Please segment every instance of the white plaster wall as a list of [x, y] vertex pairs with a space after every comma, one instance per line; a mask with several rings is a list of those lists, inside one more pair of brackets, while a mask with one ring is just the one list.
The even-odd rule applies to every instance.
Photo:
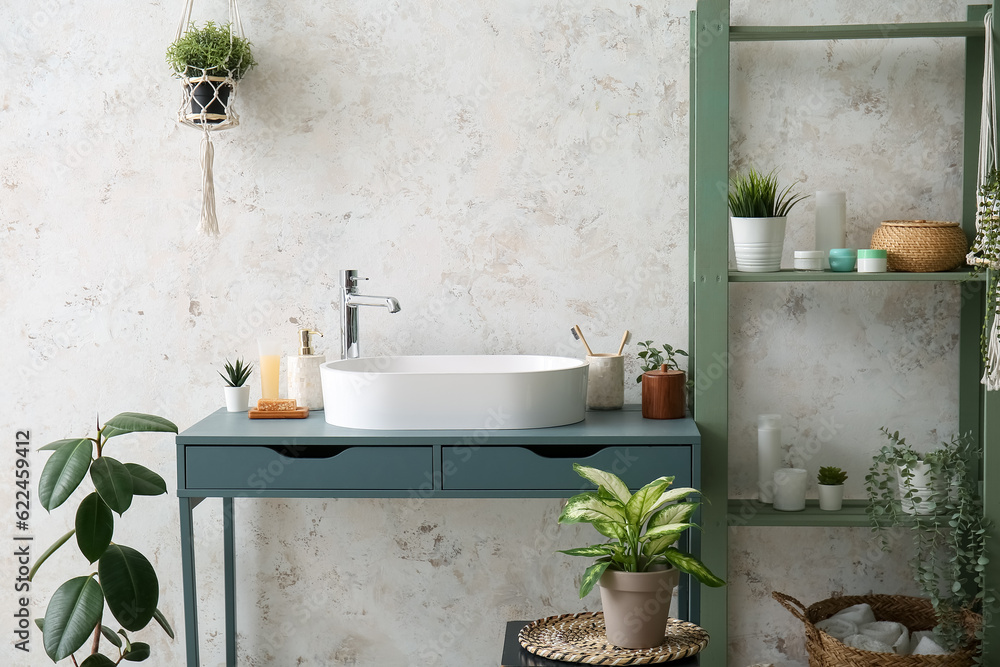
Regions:
[[[88, 432], [96, 417], [131, 410], [160, 413], [186, 427], [222, 403], [216, 370], [224, 356], [254, 355], [257, 334], [276, 334], [292, 344], [299, 325], [318, 327], [332, 356], [338, 352], [337, 271], [351, 266], [370, 276], [369, 291], [397, 296], [402, 313], [363, 313], [364, 353], [536, 352], [581, 355], [568, 330], [579, 322], [594, 348], [610, 351], [626, 326], [640, 339], [687, 344], [688, 1], [651, 4], [585, 0], [533, 2], [243, 2], [243, 19], [260, 65], [239, 88], [240, 127], [216, 136], [216, 181], [222, 237], [209, 240], [196, 234], [200, 189], [197, 133], [173, 121], [180, 92], [162, 62], [181, 4], [9, 0], [0, 9], [0, 349], [9, 375], [0, 393], [0, 439], [12, 448], [15, 430], [30, 429], [33, 445]], [[488, 664], [498, 659], [503, 621], [597, 607], [596, 597], [575, 600], [580, 563], [552, 553], [590, 538], [584, 531], [554, 528], [558, 501], [302, 501], [238, 501], [241, 665], [405, 665], [415, 653], [441, 665]], [[753, 419], [763, 410], [787, 414], [790, 462], [842, 464], [852, 473], [848, 494], [855, 498], [882, 422], [930, 439], [955, 429], [956, 287], [739, 286], [732, 291], [731, 494], [752, 495]], [[733, 164], [775, 167], [808, 190], [836, 187], [849, 191], [849, 241], [861, 245], [881, 218], [957, 218], [960, 213], [962, 48], [955, 40], [734, 47]], [[812, 601], [837, 593], [909, 590], [902, 559], [867, 556], [868, 534], [848, 529], [796, 531], [739, 528], [732, 535], [730, 664], [804, 665], [800, 627], [767, 596], [774, 587]], [[178, 521], [174, 499], [139, 499], [117, 530], [153, 558], [163, 585], [162, 607], [180, 633], [171, 644], [154, 627], [141, 633], [160, 664], [184, 664]], [[735, 23], [866, 22], [962, 18], [961, 2], [898, 1], [877, 10], [858, 0], [823, 3], [736, 3]], [[204, 664], [222, 663], [220, 528], [216, 501], [198, 509]], [[119, 455], [159, 470], [175, 486], [173, 439], [151, 436], [122, 442]], [[68, 548], [43, 567], [32, 594], [35, 615], [61, 580], [88, 571], [81, 557]], [[31, 528], [39, 551], [72, 524], [72, 502], [48, 516], [36, 505]], [[787, 252], [811, 245], [811, 202], [790, 219]], [[13, 516], [12, 456], [0, 485], [0, 516]], [[3, 645], [14, 665], [48, 665], [37, 635], [28, 658]], [[809, 462], [800, 455], [832, 419], [836, 433]], [[225, 2], [196, 2], [196, 18], [224, 18]], [[33, 454], [35, 480], [46, 456]], [[3, 573], [15, 567], [4, 547]], [[15, 604], [6, 584], [3, 610]]]

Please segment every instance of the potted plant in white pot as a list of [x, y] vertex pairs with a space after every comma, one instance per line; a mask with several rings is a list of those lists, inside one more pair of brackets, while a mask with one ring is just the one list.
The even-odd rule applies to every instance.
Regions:
[[225, 374], [219, 372], [220, 376], [224, 379], [227, 385], [224, 389], [226, 403], [228, 412], [247, 412], [249, 405], [249, 387], [245, 383], [249, 378], [252, 371], [252, 363], [244, 363], [243, 358], [238, 358], [234, 366], [227, 360], [224, 366]]
[[838, 511], [842, 509], [845, 482], [848, 477], [847, 473], [837, 466], [820, 466], [817, 478], [819, 489], [819, 502], [821, 510], [832, 511]]
[[218, 25], [209, 20], [200, 30], [193, 21], [184, 34], [167, 48], [166, 59], [175, 76], [181, 79], [191, 95], [191, 112], [187, 119], [197, 123], [216, 124], [225, 120], [230, 97], [237, 82], [256, 65], [252, 52], [250, 41], [234, 33], [231, 24]]
[[808, 196], [793, 192], [794, 183], [780, 191], [776, 174], [774, 170], [765, 175], [751, 167], [746, 174], [736, 174], [731, 180], [728, 196], [737, 270], [743, 272], [763, 272], [778, 271], [780, 267], [787, 216], [793, 207]]
[[690, 574], [704, 584], [715, 588], [726, 583], [714, 574], [696, 557], [673, 546], [686, 530], [697, 526], [689, 520], [700, 504], [696, 502], [677, 502], [699, 492], [693, 488], [668, 489], [674, 477], [659, 477], [632, 494], [625, 483], [614, 474], [574, 463], [574, 470], [582, 477], [598, 486], [598, 490], [581, 493], [569, 499], [559, 518], [559, 523], [589, 523], [609, 540], [604, 543], [560, 552], [569, 555], [591, 557], [598, 559], [584, 573], [579, 592], [583, 599], [599, 581], [608, 642], [626, 648], [651, 648], [663, 642], [673, 588], [677, 585], [680, 571]]

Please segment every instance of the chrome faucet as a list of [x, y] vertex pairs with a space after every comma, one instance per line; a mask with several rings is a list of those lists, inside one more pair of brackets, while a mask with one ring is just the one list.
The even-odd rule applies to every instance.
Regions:
[[357, 306], [367, 306], [386, 307], [390, 313], [399, 312], [401, 308], [396, 298], [392, 297], [359, 295], [358, 290], [359, 281], [368, 279], [358, 277], [357, 270], [340, 270], [342, 351], [341, 359], [356, 358], [360, 356], [358, 336], [358, 323]]

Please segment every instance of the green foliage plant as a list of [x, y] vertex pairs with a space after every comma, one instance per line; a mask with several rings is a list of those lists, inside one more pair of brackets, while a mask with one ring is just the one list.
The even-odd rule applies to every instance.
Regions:
[[821, 466], [817, 476], [817, 480], [820, 485], [838, 486], [844, 484], [848, 477], [847, 473], [838, 467], [832, 466]]
[[252, 45], [250, 41], [231, 32], [231, 24], [217, 25], [209, 20], [200, 30], [192, 21], [185, 33], [168, 47], [165, 59], [177, 78], [209, 76], [231, 77], [235, 80], [241, 79], [257, 64], [252, 54]]
[[224, 366], [225, 374], [219, 372], [220, 376], [224, 379], [229, 387], [242, 387], [250, 376], [253, 367], [252, 363], [244, 363], [243, 358], [238, 358], [235, 365], [230, 363], [227, 358]]
[[731, 178], [728, 197], [730, 210], [734, 217], [753, 218], [785, 217], [797, 203], [809, 196], [793, 192], [794, 183], [780, 191], [775, 169], [764, 175], [751, 166], [746, 174], [737, 174]]
[[[933, 604], [939, 624], [935, 629], [941, 644], [950, 650], [956, 650], [969, 639], [963, 619], [970, 613], [982, 614], [983, 622], [974, 635], [982, 643], [988, 636], [995, 596], [986, 584], [985, 571], [989, 561], [986, 548], [990, 525], [985, 516], [979, 489], [977, 466], [980, 452], [971, 434], [954, 437], [930, 453], [918, 453], [896, 432], [884, 427], [880, 430], [890, 442], [875, 455], [866, 479], [868, 502], [867, 512], [872, 530], [878, 534], [882, 551], [890, 551], [894, 540], [889, 529], [909, 529], [915, 547], [911, 563], [916, 583]], [[926, 465], [929, 470], [930, 488], [915, 485], [916, 472]], [[907, 513], [903, 509], [903, 504], [919, 507], [928, 514]]]
[[978, 231], [969, 254], [975, 267], [974, 276], [980, 274], [987, 269], [994, 269], [987, 274], [988, 281], [985, 312], [981, 336], [981, 354], [984, 365], [989, 366], [988, 351], [993, 320], [996, 316], [996, 309], [992, 305], [997, 304], [1000, 293], [1000, 219], [1000, 173], [994, 168], [989, 172], [985, 183], [979, 188], [977, 216]]
[[699, 491], [685, 487], [668, 490], [674, 477], [660, 477], [641, 488], [634, 494], [630, 493], [626, 484], [614, 474], [574, 463], [573, 468], [580, 476], [597, 486], [599, 490], [584, 492], [570, 498], [558, 519], [559, 523], [590, 523], [608, 542], [559, 552], [569, 555], [597, 558], [596, 562], [585, 570], [579, 592], [580, 598], [586, 597], [607, 569], [629, 572], [645, 572], [656, 566], [672, 566], [695, 577], [703, 584], [714, 587], [724, 586], [725, 582], [714, 574], [696, 557], [673, 546], [686, 530], [699, 527], [689, 521], [700, 502], [678, 502]]
[[[104, 454], [110, 439], [125, 434], [143, 432], [177, 432], [177, 427], [163, 417], [127, 412], [115, 416], [102, 426], [98, 423], [96, 436], [58, 440], [40, 448], [52, 452], [39, 477], [38, 498], [43, 508], [50, 512], [64, 503], [75, 492], [89, 472], [95, 490], [81, 500], [75, 515], [75, 528], [66, 533], [38, 558], [28, 575], [31, 581], [41, 565], [74, 535], [80, 552], [91, 566], [91, 573], [67, 580], [52, 594], [43, 619], [35, 620], [42, 632], [44, 652], [56, 663], [69, 657], [74, 665], [78, 664], [74, 654], [93, 636], [89, 654], [78, 667], [110, 667], [122, 661], [138, 662], [146, 659], [150, 652], [149, 644], [130, 641], [127, 633], [141, 630], [154, 619], [171, 639], [174, 631], [158, 608], [159, 584], [153, 566], [139, 551], [112, 540], [115, 530], [114, 513], [121, 515], [131, 507], [136, 497], [161, 495], [167, 492], [166, 483], [158, 474], [136, 463], [123, 463]], [[119, 652], [116, 661], [99, 652], [102, 636]], [[116, 632], [106, 622], [104, 615], [105, 603], [120, 627]]]
[[[663, 344], [663, 351], [653, 346], [654, 341], [648, 340], [637, 343], [637, 347], [642, 348], [637, 354], [641, 362], [642, 371], [646, 372], [660, 369], [665, 363], [668, 369], [680, 370], [676, 356], [689, 356], [687, 352], [683, 350], [672, 346], [668, 344]], [[642, 373], [636, 379], [637, 384], [642, 382]]]

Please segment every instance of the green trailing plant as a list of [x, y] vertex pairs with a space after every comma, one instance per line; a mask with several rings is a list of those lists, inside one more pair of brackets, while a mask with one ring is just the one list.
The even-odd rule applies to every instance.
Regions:
[[848, 478], [848, 474], [839, 467], [831, 466], [821, 466], [818, 471], [817, 480], [820, 485], [826, 485], [835, 486], [844, 484]]
[[[981, 452], [971, 434], [954, 437], [932, 452], [918, 453], [899, 434], [884, 427], [880, 430], [890, 442], [875, 455], [866, 479], [868, 502], [867, 512], [872, 530], [877, 533], [882, 551], [890, 551], [893, 543], [889, 529], [908, 529], [913, 537], [914, 553], [911, 563], [916, 583], [933, 604], [939, 624], [935, 629], [941, 644], [950, 650], [956, 650], [968, 640], [968, 631], [963, 621], [968, 612], [982, 614], [983, 622], [974, 637], [982, 643], [989, 634], [995, 596], [987, 586], [985, 570], [989, 560], [986, 549], [989, 527], [980, 495], [976, 463]], [[929, 474], [930, 486], [917, 485], [925, 474]]]
[[[676, 356], [689, 356], [687, 352], [679, 348], [675, 348], [668, 344], [663, 344], [663, 351], [653, 346], [654, 341], [648, 340], [637, 343], [637, 347], [642, 348], [637, 354], [641, 362], [642, 371], [646, 372], [660, 369], [665, 363], [668, 369], [680, 370]], [[637, 384], [642, 382], [642, 373], [636, 379]]]
[[[123, 463], [106, 455], [106, 448], [111, 438], [135, 432], [177, 432], [177, 427], [163, 417], [127, 412], [115, 416], [102, 426], [98, 423], [96, 437], [61, 439], [40, 448], [52, 452], [39, 477], [38, 498], [43, 508], [50, 512], [60, 506], [75, 492], [89, 472], [95, 490], [81, 500], [75, 515], [75, 528], [66, 533], [38, 558], [28, 575], [31, 581], [44, 561], [74, 536], [80, 552], [90, 565], [96, 564], [96, 571], [70, 579], [57, 588], [49, 601], [44, 618], [35, 620], [42, 633], [44, 651], [56, 663], [69, 657], [77, 666], [75, 654], [93, 636], [89, 654], [79, 667], [110, 667], [122, 661], [143, 661], [149, 656], [150, 648], [147, 643], [131, 641], [127, 633], [141, 630], [154, 619], [171, 639], [175, 634], [158, 607], [159, 585], [153, 566], [139, 551], [115, 541], [115, 512], [120, 516], [131, 507], [136, 496], [155, 496], [167, 493], [166, 483], [157, 473], [136, 463]], [[119, 652], [116, 661], [99, 652], [102, 636]], [[105, 603], [121, 629], [113, 630], [104, 617]]]
[[714, 574], [696, 557], [673, 546], [686, 530], [699, 527], [690, 520], [700, 503], [684, 501], [689, 495], [699, 493], [696, 489], [683, 487], [667, 490], [675, 477], [660, 477], [641, 488], [634, 494], [630, 493], [626, 484], [614, 474], [574, 463], [573, 469], [582, 477], [597, 486], [599, 490], [584, 492], [570, 498], [558, 519], [559, 523], [589, 523], [602, 535], [609, 538], [606, 543], [560, 551], [568, 555], [598, 558], [596, 562], [585, 570], [579, 592], [581, 599], [588, 594], [607, 569], [629, 572], [645, 572], [656, 566], [672, 566], [693, 576], [706, 585], [714, 587], [722, 586], [726, 583]]
[[235, 365], [231, 364], [227, 358], [224, 366], [225, 374], [219, 372], [220, 376], [224, 379], [229, 387], [239, 387], [243, 386], [252, 373], [253, 363], [248, 363], [244, 364], [243, 358], [238, 358]]
[[989, 367], [988, 351], [991, 334], [991, 326], [998, 310], [998, 292], [1000, 292], [1000, 262], [1000, 173], [994, 168], [989, 173], [985, 182], [980, 188], [978, 194], [977, 223], [977, 234], [969, 253], [975, 266], [974, 276], [991, 267], [995, 269], [988, 274], [986, 305], [981, 336], [981, 355], [984, 365]]
[[794, 183], [780, 191], [775, 169], [764, 175], [751, 166], [746, 174], [737, 174], [731, 178], [728, 199], [731, 212], [734, 217], [753, 218], [785, 217], [797, 203], [809, 196], [793, 192]]
[[252, 54], [252, 45], [250, 41], [231, 32], [231, 24], [218, 25], [209, 20], [201, 29], [197, 28], [195, 23], [191, 22], [186, 32], [168, 47], [166, 54], [166, 61], [178, 78], [208, 75], [225, 77], [230, 76], [235, 80], [239, 80], [257, 64]]

